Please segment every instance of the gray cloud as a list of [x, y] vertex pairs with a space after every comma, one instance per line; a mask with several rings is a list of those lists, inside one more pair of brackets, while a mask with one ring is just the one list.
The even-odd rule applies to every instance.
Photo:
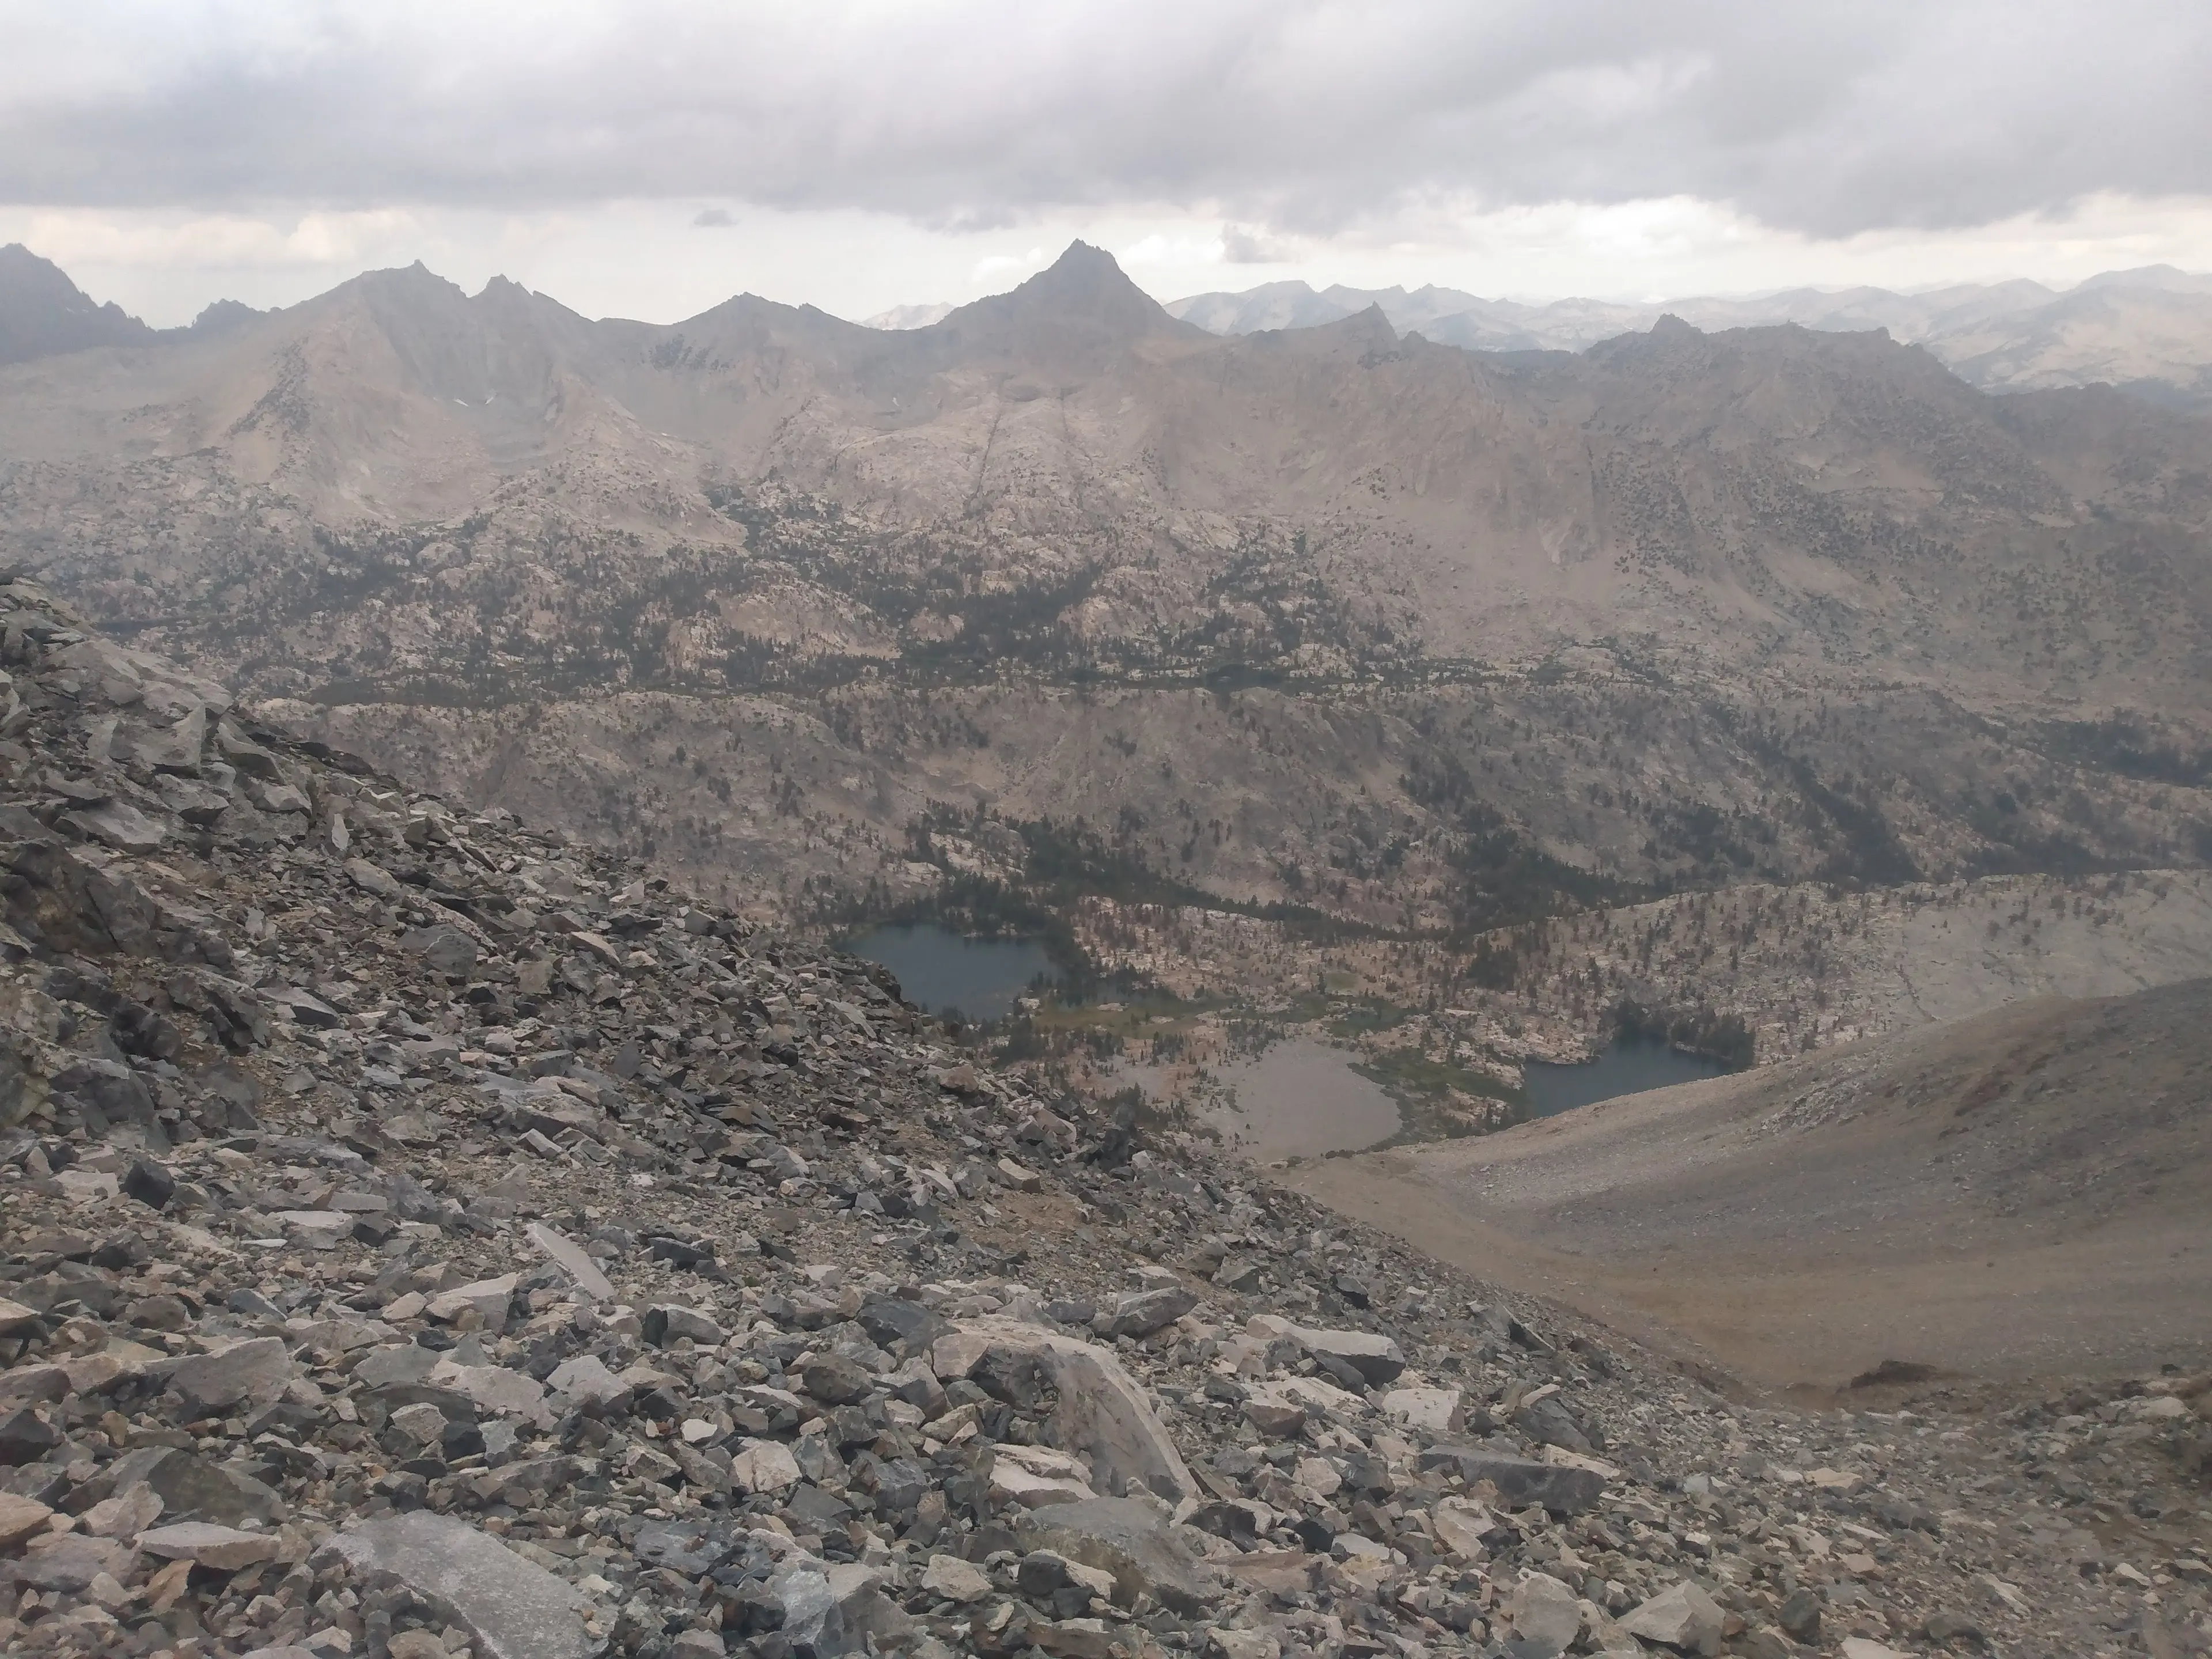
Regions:
[[1323, 0], [1066, 5], [981, 0], [958, 9], [599, 0], [563, 9], [386, 3], [91, 3], [12, 8], [10, 63], [0, 69], [0, 200], [43, 205], [353, 208], [402, 205], [546, 207], [669, 197], [889, 211], [939, 228], [1004, 225], [1033, 211], [1144, 203], [1220, 210], [1260, 246], [1267, 233], [1320, 234], [1438, 203], [1482, 205], [1689, 195], [1732, 202], [1772, 224], [1822, 234], [1974, 224], [2107, 190], [2147, 194], [2212, 191], [2212, 14], [2199, 0], [1866, 0], [1798, 5], [1765, 0]]
[[1221, 234], [1224, 258], [1229, 264], [1270, 264], [1288, 262], [1295, 258], [1295, 252], [1281, 240], [1237, 224], [1224, 225]]

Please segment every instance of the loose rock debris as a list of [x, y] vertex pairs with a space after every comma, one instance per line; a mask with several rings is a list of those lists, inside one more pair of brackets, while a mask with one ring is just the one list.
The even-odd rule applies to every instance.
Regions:
[[586, 1656], [1429, 1656], [2201, 1653], [2211, 1635], [2202, 1527], [2212, 1378], [2165, 1376], [1980, 1417], [1909, 1410], [1796, 1413], [1733, 1401], [1559, 1310], [1510, 1301], [1170, 1137], [1152, 1138], [955, 1050], [879, 969], [691, 904], [630, 863], [410, 792], [348, 757], [258, 728], [216, 686], [106, 641], [20, 577], [0, 586], [0, 1644], [9, 1653], [282, 1659], [586, 1659]]

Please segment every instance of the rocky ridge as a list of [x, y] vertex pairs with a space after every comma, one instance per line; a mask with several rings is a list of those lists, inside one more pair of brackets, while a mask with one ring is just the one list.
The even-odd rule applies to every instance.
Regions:
[[2159, 1375], [1964, 1413], [1870, 1382], [1870, 1409], [1810, 1414], [1738, 1397], [1552, 1308], [1494, 1292], [1128, 1118], [1100, 1115], [954, 1049], [878, 971], [689, 901], [632, 861], [408, 791], [329, 747], [253, 727], [219, 687], [102, 639], [37, 586], [0, 585], [6, 929], [0, 941], [0, 1645], [10, 1653], [401, 1659], [878, 1653], [1097, 1656], [1712, 1654], [2196, 1651], [2209, 1634], [2203, 1486], [2209, 1378]]

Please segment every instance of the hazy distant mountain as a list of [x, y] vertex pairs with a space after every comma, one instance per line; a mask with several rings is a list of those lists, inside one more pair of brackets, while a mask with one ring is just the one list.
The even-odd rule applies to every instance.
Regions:
[[1378, 305], [1395, 328], [1474, 350], [1585, 349], [1603, 339], [1645, 329], [1669, 313], [1707, 331], [1790, 323], [1830, 332], [1885, 328], [1898, 340], [1924, 345], [1970, 383], [1992, 391], [2111, 383], [2178, 405], [2212, 408], [2212, 278], [2161, 265], [2101, 274], [2063, 294], [2031, 281], [1956, 286], [1911, 295], [1866, 287], [1838, 291], [1802, 289], [1745, 299], [1692, 297], [1638, 304], [1571, 298], [1534, 306], [1440, 289], [1364, 290], [1335, 286], [1318, 293], [1303, 282], [1277, 282], [1238, 293], [1206, 293], [1169, 303], [1169, 313], [1222, 336], [1320, 325]]
[[19, 362], [95, 346], [143, 343], [156, 337], [155, 331], [112, 303], [96, 304], [58, 267], [18, 243], [0, 246], [0, 364]]
[[2166, 291], [2204, 294], [2212, 293], [2212, 274], [2191, 274], [2163, 264], [2100, 274], [2085, 280], [2077, 288], [2127, 287], [2160, 289]]
[[886, 331], [902, 331], [925, 327], [940, 321], [955, 308], [950, 301], [897, 306], [861, 320], [863, 326]]

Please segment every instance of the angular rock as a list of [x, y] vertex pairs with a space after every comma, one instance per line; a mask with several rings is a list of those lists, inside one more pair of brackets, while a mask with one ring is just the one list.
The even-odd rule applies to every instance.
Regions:
[[444, 923], [410, 931], [400, 937], [399, 945], [402, 950], [422, 957], [432, 970], [453, 978], [465, 977], [475, 967], [478, 955], [476, 943], [458, 927]]
[[799, 1370], [798, 1381], [801, 1389], [813, 1398], [830, 1405], [849, 1405], [866, 1398], [874, 1387], [874, 1378], [857, 1364], [840, 1355], [815, 1355]]
[[9, 1575], [21, 1583], [37, 1589], [82, 1593], [103, 1573], [118, 1580], [131, 1576], [131, 1550], [115, 1541], [76, 1533], [58, 1534], [50, 1533], [30, 1539], [21, 1559], [10, 1565]]
[[999, 1447], [990, 1477], [990, 1492], [995, 1504], [1017, 1504], [1028, 1509], [1091, 1499], [1097, 1496], [1083, 1476], [1080, 1466], [1066, 1455], [1044, 1448], [1007, 1444]]
[[9, 1550], [44, 1530], [53, 1511], [47, 1504], [33, 1498], [0, 1492], [0, 1551]]
[[295, 1373], [295, 1365], [282, 1338], [270, 1337], [246, 1340], [211, 1353], [189, 1356], [177, 1364], [168, 1376], [169, 1387], [182, 1398], [187, 1411], [196, 1417], [208, 1416], [249, 1401], [262, 1402], [275, 1399]]
[[1431, 1513], [1431, 1522], [1436, 1540], [1455, 1557], [1472, 1562], [1484, 1560], [1489, 1553], [1486, 1537], [1499, 1524], [1487, 1507], [1470, 1500], [1446, 1498], [1438, 1502]]
[[1509, 1506], [1517, 1509], [1534, 1503], [1559, 1516], [1580, 1513], [1595, 1504], [1605, 1489], [1606, 1479], [1590, 1469], [1540, 1462], [1474, 1446], [1441, 1443], [1419, 1456], [1422, 1469], [1451, 1467], [1471, 1486], [1479, 1481], [1489, 1480]]
[[533, 1245], [566, 1272], [577, 1286], [596, 1300], [605, 1303], [614, 1300], [615, 1290], [597, 1262], [582, 1248], [552, 1228], [533, 1222], [526, 1230], [526, 1236]]
[[1186, 1287], [1176, 1284], [1120, 1297], [1112, 1310], [1100, 1316], [1100, 1334], [1111, 1337], [1145, 1337], [1176, 1322], [1197, 1304], [1197, 1297]]
[[1016, 1519], [1017, 1535], [1026, 1550], [1046, 1550], [1114, 1576], [1115, 1604], [1127, 1608], [1144, 1593], [1183, 1617], [1196, 1617], [1222, 1589], [1218, 1575], [1173, 1534], [1163, 1516], [1147, 1503], [1136, 1498], [1098, 1498], [1036, 1510]]
[[405, 896], [408, 890], [387, 872], [367, 858], [355, 857], [347, 860], [343, 866], [348, 878], [356, 887], [375, 897], [392, 902], [398, 902]]
[[546, 1388], [527, 1375], [505, 1367], [460, 1365], [449, 1361], [441, 1361], [430, 1372], [427, 1380], [434, 1387], [448, 1388], [465, 1396], [480, 1412], [502, 1415], [526, 1415], [536, 1411], [544, 1400]]
[[1301, 1326], [1272, 1315], [1261, 1315], [1248, 1322], [1248, 1332], [1264, 1340], [1287, 1335], [1317, 1358], [1331, 1360], [1352, 1370], [1370, 1387], [1378, 1387], [1395, 1380], [1406, 1368], [1407, 1361], [1398, 1345], [1389, 1338], [1370, 1333]]
[[1461, 1409], [1463, 1395], [1461, 1389], [1425, 1387], [1394, 1389], [1383, 1395], [1378, 1404], [1385, 1415], [1436, 1436], [1456, 1432], [1462, 1425]]
[[249, 1522], [271, 1524], [284, 1518], [288, 1511], [280, 1494], [259, 1480], [212, 1462], [198, 1452], [155, 1445], [131, 1449], [71, 1495], [70, 1507], [82, 1510], [142, 1485], [161, 1500], [161, 1514], [172, 1522], [205, 1521], [228, 1527], [241, 1527]]
[[428, 1317], [442, 1323], [453, 1322], [471, 1310], [478, 1316], [484, 1328], [495, 1330], [502, 1327], [517, 1281], [517, 1275], [509, 1273], [456, 1287], [431, 1297], [424, 1310]]
[[933, 1343], [953, 1331], [952, 1324], [923, 1304], [895, 1297], [880, 1297], [864, 1301], [856, 1319], [872, 1341], [897, 1357], [911, 1358], [926, 1353]]
[[941, 1553], [932, 1555], [921, 1581], [921, 1587], [930, 1595], [963, 1605], [984, 1601], [993, 1594], [993, 1583], [988, 1574], [958, 1557]]
[[562, 1363], [547, 1377], [548, 1387], [577, 1404], [593, 1403], [603, 1404], [628, 1398], [632, 1392], [631, 1385], [617, 1377], [595, 1354], [584, 1354]]
[[165, 1508], [164, 1501], [142, 1481], [92, 1505], [80, 1518], [82, 1529], [96, 1536], [130, 1540], [151, 1526]]
[[845, 1650], [842, 1615], [824, 1564], [809, 1556], [796, 1556], [769, 1578], [768, 1589], [782, 1612], [777, 1633], [795, 1650], [833, 1654]]
[[1529, 1572], [1504, 1600], [1503, 1610], [1512, 1623], [1514, 1636], [1510, 1648], [1516, 1659], [1559, 1659], [1580, 1632], [1583, 1622], [1578, 1597], [1573, 1589], [1556, 1578], [1540, 1572]]
[[121, 1180], [120, 1189], [123, 1194], [157, 1210], [165, 1208], [173, 1198], [176, 1189], [175, 1178], [165, 1166], [151, 1159], [139, 1158], [133, 1161]]
[[1036, 1359], [1049, 1377], [1059, 1399], [1052, 1417], [1056, 1445], [1084, 1455], [1091, 1468], [1093, 1486], [1115, 1497], [1139, 1487], [1176, 1503], [1196, 1493], [1195, 1482], [1146, 1398], [1121, 1364], [1106, 1350], [1040, 1326], [1012, 1320], [988, 1317], [963, 1326], [932, 1347], [932, 1366], [939, 1378], [966, 1377], [993, 1349]]
[[27, 1405], [0, 1417], [0, 1466], [21, 1465], [37, 1462], [62, 1443], [59, 1432]]
[[729, 1475], [733, 1490], [748, 1494], [781, 1492], [795, 1485], [801, 1480], [801, 1472], [791, 1450], [779, 1442], [755, 1439], [745, 1441], [732, 1455]]
[[1718, 1655], [1726, 1617], [1722, 1608], [1695, 1583], [1685, 1579], [1650, 1599], [1620, 1619], [1620, 1626], [1631, 1635], [1673, 1648], [1679, 1652], [1710, 1656]]
[[74, 1390], [70, 1372], [59, 1364], [19, 1364], [15, 1369], [0, 1373], [0, 1415], [4, 1415], [19, 1407], [58, 1401]]
[[580, 1613], [586, 1600], [581, 1592], [476, 1528], [447, 1516], [416, 1511], [352, 1523], [326, 1542], [316, 1559], [343, 1560], [358, 1574], [390, 1578], [451, 1618], [477, 1643], [481, 1659], [592, 1659], [602, 1645], [586, 1632]]
[[360, 1355], [350, 1373], [355, 1380], [373, 1389], [392, 1384], [426, 1382], [442, 1358], [436, 1351], [410, 1343], [379, 1346]]

